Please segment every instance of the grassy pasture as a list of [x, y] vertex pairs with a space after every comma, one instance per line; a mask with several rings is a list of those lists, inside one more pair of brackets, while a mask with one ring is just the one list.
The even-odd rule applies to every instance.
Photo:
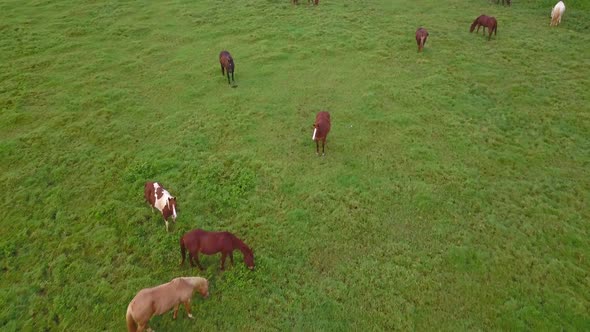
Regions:
[[[549, 28], [549, 13], [555, 1], [515, 1], [510, 9], [485, 0], [417, 0], [321, 1], [318, 7], [290, 5], [288, 0], [112, 1], [4, 1], [0, 2], [0, 183], [3, 190], [1, 228], [0, 330], [7, 331], [124, 330], [126, 306], [137, 291], [185, 274], [209, 277], [211, 298], [193, 300], [194, 322], [181, 312], [177, 321], [169, 314], [151, 320], [154, 330], [590, 330], [590, 36], [590, 1], [570, 0], [560, 27]], [[202, 257], [206, 272], [180, 266], [178, 239], [185, 232], [194, 228], [232, 231], [255, 249], [257, 271], [249, 272], [236, 252], [237, 265], [220, 274], [218, 256]], [[163, 222], [143, 201], [143, 182], [159, 180], [179, 199], [179, 219], [168, 235]], [[332, 112], [332, 126], [325, 159], [317, 157], [311, 137], [314, 114], [322, 109]], [[498, 17], [498, 34], [489, 41], [468, 31], [471, 21], [482, 13]], [[235, 56], [237, 88], [229, 88], [216, 60], [220, 50], [227, 49]], [[431, 31], [423, 54], [418, 54], [413, 32], [421, 25]]]

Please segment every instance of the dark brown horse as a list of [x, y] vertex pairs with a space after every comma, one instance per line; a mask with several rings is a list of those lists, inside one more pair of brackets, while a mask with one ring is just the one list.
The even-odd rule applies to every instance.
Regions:
[[184, 265], [186, 249], [189, 251], [189, 261], [192, 267], [195, 261], [200, 270], [204, 270], [199, 260], [199, 253], [207, 255], [212, 255], [221, 252], [221, 270], [224, 270], [225, 258], [229, 255], [232, 265], [234, 264], [233, 256], [233, 252], [236, 248], [241, 251], [243, 255], [245, 264], [250, 270], [254, 270], [254, 258], [252, 250], [243, 242], [237, 237], [231, 233], [227, 232], [210, 232], [199, 229], [186, 232], [180, 239], [180, 244], [182, 260], [181, 265]]
[[219, 56], [219, 60], [220, 62], [222, 75], [225, 75], [224, 71], [224, 69], [227, 74], [228, 84], [231, 84], [230, 79], [230, 72], [231, 74], [231, 78], [234, 83], [235, 83], [234, 76], [234, 72], [235, 66], [234, 61], [232, 57], [228, 51], [222, 51]]
[[418, 46], [418, 52], [420, 52], [423, 50], [424, 46], [425, 43], [429, 34], [427, 30], [421, 27], [416, 31], [416, 39]]
[[313, 126], [314, 130], [312, 138], [316, 143], [316, 152], [319, 156], [319, 141], [322, 140], [322, 155], [325, 155], [325, 147], [326, 139], [331, 127], [330, 114], [331, 113], [324, 111], [317, 113], [315, 122]]
[[493, 31], [495, 36], [497, 33], [497, 22], [495, 18], [493, 17], [488, 16], [484, 15], [481, 15], [475, 19], [470, 28], [470, 32], [474, 31], [475, 27], [477, 27], [477, 34], [479, 31], [479, 27], [483, 25], [483, 32], [485, 37], [485, 29], [487, 26], [489, 34], [488, 40], [490, 40]]

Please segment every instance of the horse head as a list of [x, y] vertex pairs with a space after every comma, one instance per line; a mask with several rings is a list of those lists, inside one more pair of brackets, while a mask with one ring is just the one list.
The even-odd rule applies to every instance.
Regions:
[[227, 71], [231, 73], [235, 72], [234, 71], [234, 65], [235, 67], [234, 63], [233, 58], [230, 57], [228, 61], [227, 67]]
[[172, 213], [172, 215], [174, 222], [177, 217], [177, 208], [176, 210], [177, 205], [176, 198], [173, 196], [169, 196], [171, 197], [168, 197], [167, 203], [166, 203], [170, 211], [171, 209]]
[[204, 282], [199, 283], [198, 287], [199, 291], [199, 292], [203, 298], [207, 298], [209, 297], [208, 286], [208, 281], [205, 279], [204, 278]]
[[315, 123], [314, 123], [312, 127], [314, 128], [312, 139], [313, 140], [315, 141], [318, 128], [319, 128], [319, 124]]
[[246, 265], [250, 270], [254, 270], [255, 266], [254, 261], [253, 251], [250, 249], [248, 249], [246, 254], [242, 255], [244, 256], [244, 262]]

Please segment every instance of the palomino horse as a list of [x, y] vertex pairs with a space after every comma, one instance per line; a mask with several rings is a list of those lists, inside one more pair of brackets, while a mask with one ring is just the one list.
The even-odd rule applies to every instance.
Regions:
[[173, 222], [175, 222], [177, 215], [177, 207], [176, 198], [170, 194], [167, 190], [165, 190], [161, 184], [157, 182], [146, 182], [144, 188], [144, 192], [145, 200], [149, 203], [152, 208], [152, 213], [155, 206], [161, 213], [164, 219], [167, 232], [169, 229], [169, 225], [168, 220], [172, 215]]
[[421, 27], [416, 31], [416, 41], [418, 45], [418, 52], [420, 52], [423, 50], [424, 46], [425, 43], [429, 34], [427, 30]]
[[495, 36], [497, 33], [497, 22], [495, 18], [493, 17], [488, 16], [484, 15], [481, 15], [475, 19], [470, 28], [470, 32], [474, 32], [473, 31], [477, 26], [477, 34], [479, 31], [479, 27], [483, 25], [483, 32], [485, 37], [485, 29], [487, 26], [489, 34], [488, 40], [490, 40], [493, 31]]
[[137, 331], [152, 330], [148, 327], [148, 323], [152, 316], [157, 315], [161, 315], [168, 311], [174, 307], [173, 319], [176, 319], [179, 307], [182, 302], [190, 319], [194, 318], [190, 311], [190, 302], [193, 296], [194, 291], [198, 290], [202, 297], [206, 298], [209, 296], [207, 279], [199, 277], [180, 277], [174, 279], [167, 283], [151, 288], [141, 289], [129, 304], [126, 313], [126, 319], [128, 331], [133, 332]]
[[185, 260], [185, 253], [188, 248], [189, 254], [189, 263], [194, 266], [193, 260], [201, 270], [204, 270], [199, 260], [199, 252], [208, 255], [212, 255], [221, 252], [221, 270], [224, 270], [225, 259], [229, 255], [232, 265], [234, 264], [233, 253], [234, 249], [239, 249], [243, 255], [244, 262], [249, 269], [253, 270], [255, 266], [253, 252], [246, 244], [233, 234], [228, 232], [210, 232], [199, 229], [186, 232], [180, 239], [181, 256], [182, 258], [181, 265], [183, 265]]
[[220, 62], [222, 75], [225, 75], [224, 70], [224, 68], [227, 74], [228, 84], [231, 84], [230, 79], [230, 72], [231, 74], [231, 78], [234, 83], [235, 83], [234, 74], [235, 65], [232, 57], [228, 51], [222, 51], [219, 56], [219, 60]]
[[313, 125], [314, 130], [312, 138], [316, 143], [316, 154], [320, 155], [319, 154], [319, 141], [322, 141], [322, 155], [325, 155], [325, 145], [328, 134], [331, 128], [330, 113], [325, 111], [317, 113], [315, 121]]
[[565, 6], [563, 2], [559, 1], [554, 7], [552, 10], [551, 15], [551, 21], [550, 26], [557, 26], [561, 21], [562, 16], [565, 11]]

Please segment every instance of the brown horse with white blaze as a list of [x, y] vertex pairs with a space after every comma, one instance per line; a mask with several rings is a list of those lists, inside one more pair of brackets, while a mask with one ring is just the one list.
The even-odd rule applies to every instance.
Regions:
[[172, 196], [160, 183], [156, 182], [146, 182], [144, 188], [144, 192], [145, 200], [149, 203], [152, 208], [152, 213], [155, 206], [161, 213], [164, 219], [166, 227], [166, 231], [170, 230], [168, 220], [171, 216], [174, 223], [177, 217], [177, 208], [176, 197]]
[[231, 78], [234, 83], [235, 83], [234, 74], [235, 65], [232, 57], [229, 52], [224, 50], [220, 53], [219, 58], [221, 69], [222, 75], [225, 75], [224, 71], [224, 69], [227, 74], [228, 84], [231, 84], [230, 79], [230, 72], [231, 74]]
[[322, 111], [317, 113], [315, 121], [313, 125], [314, 130], [312, 138], [316, 143], [316, 154], [320, 155], [319, 154], [319, 141], [322, 141], [322, 156], [326, 155], [325, 154], [325, 145], [328, 134], [331, 128], [330, 112]]
[[195, 229], [184, 234], [180, 239], [180, 247], [182, 260], [180, 264], [183, 266], [187, 249], [189, 253], [189, 261], [192, 267], [195, 261], [200, 270], [204, 270], [199, 260], [199, 253], [207, 255], [212, 255], [221, 252], [221, 270], [224, 270], [225, 259], [229, 255], [232, 265], [234, 264], [233, 256], [233, 252], [236, 248], [243, 253], [244, 262], [249, 269], [253, 270], [255, 266], [253, 252], [245, 243], [232, 233], [228, 232], [211, 232], [200, 229]]
[[426, 42], [427, 38], [429, 35], [428, 31], [424, 28], [421, 27], [417, 29], [416, 34], [416, 41], [418, 45], [418, 52], [420, 52], [423, 50], [425, 42]]
[[179, 307], [182, 302], [184, 306], [187, 314], [190, 319], [194, 318], [190, 311], [190, 302], [196, 290], [205, 298], [209, 296], [207, 279], [199, 277], [180, 277], [174, 279], [167, 283], [154, 287], [140, 290], [128, 305], [126, 316], [127, 327], [129, 332], [142, 331], [146, 330], [151, 331], [148, 325], [149, 320], [155, 315], [162, 315], [174, 307], [173, 319], [177, 318]]

